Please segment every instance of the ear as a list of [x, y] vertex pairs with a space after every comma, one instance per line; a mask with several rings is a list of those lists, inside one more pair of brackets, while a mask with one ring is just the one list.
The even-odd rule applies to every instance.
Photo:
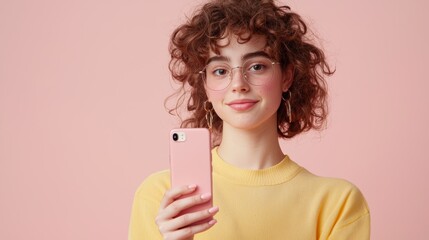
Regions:
[[286, 92], [292, 84], [293, 83], [294, 75], [294, 67], [292, 64], [288, 64], [286, 68], [284, 70], [282, 76], [282, 88], [283, 92]]

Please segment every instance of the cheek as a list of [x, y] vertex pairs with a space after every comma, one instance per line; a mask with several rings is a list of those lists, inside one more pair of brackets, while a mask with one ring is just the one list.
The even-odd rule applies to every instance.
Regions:
[[282, 92], [282, 88], [279, 82], [271, 82], [261, 86], [258, 86], [258, 93], [263, 96], [268, 97], [271, 99], [281, 99]]
[[215, 91], [207, 90], [206, 93], [210, 102], [215, 103], [220, 101], [224, 98], [225, 92], [223, 91]]
[[224, 99], [225, 93], [225, 91], [216, 91], [206, 90], [206, 92], [208, 99], [212, 104], [214, 110], [218, 116], [222, 119], [223, 119], [222, 116], [223, 115], [221, 110], [222, 108], [222, 104]]

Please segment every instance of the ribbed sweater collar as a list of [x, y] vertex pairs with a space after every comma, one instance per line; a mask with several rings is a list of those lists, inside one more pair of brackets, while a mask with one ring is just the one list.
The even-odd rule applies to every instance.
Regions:
[[212, 158], [213, 174], [226, 179], [234, 183], [242, 185], [260, 186], [271, 185], [275, 185], [287, 182], [297, 175], [302, 169], [301, 167], [294, 162], [286, 155], [282, 161], [275, 165], [271, 167], [259, 170], [255, 170], [245, 169], [239, 168], [226, 162], [217, 154], [217, 147], [212, 150]]

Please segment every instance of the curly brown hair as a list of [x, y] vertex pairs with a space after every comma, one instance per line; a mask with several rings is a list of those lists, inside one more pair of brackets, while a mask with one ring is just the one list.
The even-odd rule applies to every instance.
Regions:
[[[238, 36], [241, 42], [249, 41], [253, 34], [266, 36], [267, 48], [274, 59], [280, 62], [280, 66], [284, 70], [291, 63], [293, 67], [293, 81], [289, 89], [293, 96], [289, 99], [291, 106], [292, 122], [288, 121], [285, 104], [280, 104], [277, 112], [278, 134], [279, 138], [291, 138], [299, 133], [313, 129], [320, 129], [324, 124], [327, 113], [327, 89], [325, 76], [333, 74], [325, 58], [324, 52], [313, 44], [308, 32], [307, 26], [300, 16], [292, 11], [289, 6], [276, 6], [273, 0], [213, 0], [204, 5], [184, 24], [178, 27], [172, 34], [169, 49], [171, 56], [169, 68], [173, 78], [181, 84], [181, 88], [166, 100], [178, 94], [179, 98], [175, 106], [169, 109], [169, 114], [177, 114], [182, 105], [186, 103], [186, 109], [190, 115], [182, 121], [181, 127], [208, 127], [205, 117], [204, 103], [207, 99], [203, 80], [199, 73], [205, 66], [211, 50], [218, 54], [220, 47], [217, 42], [231, 34]], [[214, 113], [213, 126], [213, 132], [219, 137], [222, 132], [223, 121]]]

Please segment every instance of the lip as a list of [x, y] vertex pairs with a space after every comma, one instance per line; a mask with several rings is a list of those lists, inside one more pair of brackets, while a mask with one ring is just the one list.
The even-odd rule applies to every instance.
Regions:
[[238, 99], [227, 103], [226, 105], [227, 105], [233, 109], [237, 111], [245, 111], [251, 109], [255, 104], [259, 102], [258, 100], [248, 99]]

